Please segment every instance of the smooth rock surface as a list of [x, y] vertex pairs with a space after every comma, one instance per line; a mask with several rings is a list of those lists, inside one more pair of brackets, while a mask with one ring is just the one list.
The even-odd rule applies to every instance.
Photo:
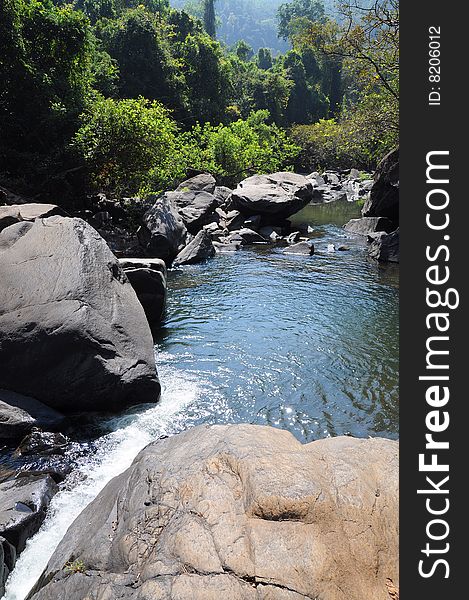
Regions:
[[[0, 336], [0, 387], [33, 397], [46, 405], [66, 413], [101, 410], [118, 410], [130, 404], [157, 402], [160, 388], [156, 372], [152, 337], [144, 312], [125, 274], [104, 241], [92, 227], [80, 219], [51, 217], [35, 221], [23, 235], [15, 235], [0, 252]], [[21, 223], [0, 232], [0, 248], [3, 236]]]
[[45, 218], [56, 215], [66, 216], [66, 213], [60, 208], [53, 204], [27, 203], [7, 206], [0, 206], [0, 231], [16, 222], [27, 221], [33, 221], [37, 218]]
[[172, 266], [179, 266], [198, 263], [208, 259], [215, 255], [215, 249], [210, 234], [204, 230], [201, 230], [189, 244], [179, 253]]
[[395, 229], [394, 225], [387, 217], [364, 217], [357, 219], [352, 219], [347, 223], [345, 224], [344, 229], [349, 232], [360, 235], [365, 236], [375, 232], [382, 231], [389, 233]]
[[[100, 600], [290, 600], [389, 600], [386, 584], [388, 577], [398, 585], [398, 442], [382, 439], [329, 438], [302, 446], [290, 433], [273, 428], [248, 425], [198, 427], [145, 448], [126, 472], [110, 482], [69, 528], [29, 599], [44, 600], [96, 598]], [[83, 561], [86, 573], [69, 574], [64, 567], [71, 560]]]
[[374, 233], [367, 237], [370, 244], [368, 252], [370, 257], [381, 262], [388, 262], [399, 263], [399, 228], [397, 230], [389, 234], [382, 232]]
[[294, 214], [306, 206], [313, 198], [313, 183], [302, 175], [286, 172], [281, 172], [270, 175], [256, 175], [242, 181], [233, 192], [230, 198], [230, 207], [241, 212], [246, 215], [260, 215], [284, 219]]
[[143, 224], [138, 231], [138, 238], [146, 256], [153, 258], [161, 258], [168, 266], [172, 262], [179, 252], [186, 244], [188, 233], [187, 229], [172, 199], [173, 192], [169, 192], [157, 198], [154, 205], [145, 214], [143, 220]]
[[214, 194], [216, 187], [216, 180], [211, 174], [207, 173], [203, 173], [195, 176], [183, 182], [177, 187], [176, 191], [179, 192], [193, 191], [198, 192], [207, 192], [211, 194]]
[[63, 425], [65, 418], [63, 415], [33, 398], [29, 397], [7, 390], [0, 389], [0, 440], [8, 440], [19, 439], [31, 431], [33, 427], [37, 427], [48, 430], [57, 430]]

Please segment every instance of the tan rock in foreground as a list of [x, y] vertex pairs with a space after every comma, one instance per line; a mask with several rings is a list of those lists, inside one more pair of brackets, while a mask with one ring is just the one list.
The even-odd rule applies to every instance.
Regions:
[[[381, 439], [332, 438], [302, 446], [290, 433], [272, 428], [246, 425], [200, 427], [148, 446], [126, 472], [112, 481], [72, 525], [53, 556], [33, 596], [34, 600], [81, 600], [86, 597], [98, 600], [223, 600], [389, 600], [387, 579], [398, 585], [398, 442]], [[70, 562], [79, 572], [64, 568]]]

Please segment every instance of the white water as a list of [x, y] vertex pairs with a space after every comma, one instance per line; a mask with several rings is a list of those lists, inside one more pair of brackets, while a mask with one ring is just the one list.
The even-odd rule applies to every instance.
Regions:
[[[128, 468], [140, 450], [157, 437], [180, 431], [184, 426], [184, 410], [199, 398], [203, 388], [202, 384], [189, 374], [180, 371], [168, 365], [159, 366], [159, 373], [162, 383], [162, 399], [157, 405], [137, 415], [129, 415], [113, 420], [114, 431], [100, 439], [98, 450], [93, 456], [85, 459], [79, 469], [84, 478], [82, 482], [70, 490], [63, 490], [54, 497], [50, 505], [47, 516], [40, 530], [27, 544], [7, 582], [6, 592], [2, 600], [24, 600], [40, 576], [57, 546], [74, 520], [97, 495], [110, 480]], [[171, 363], [171, 355], [157, 357]]]

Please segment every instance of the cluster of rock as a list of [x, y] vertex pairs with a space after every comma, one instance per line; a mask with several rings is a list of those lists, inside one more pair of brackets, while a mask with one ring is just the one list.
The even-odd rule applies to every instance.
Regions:
[[387, 155], [380, 164], [376, 172], [374, 181], [369, 197], [365, 202], [362, 211], [362, 218], [349, 221], [345, 226], [346, 231], [366, 237], [369, 244], [369, 256], [381, 262], [399, 262], [399, 148]]
[[119, 261], [96, 230], [83, 220], [60, 215], [60, 209], [51, 205], [24, 204], [0, 207], [0, 376], [0, 440], [10, 445], [20, 443], [16, 454], [28, 457], [19, 474], [2, 469], [0, 475], [0, 525], [0, 590], [27, 538], [38, 530], [51, 497], [57, 490], [57, 485], [71, 470], [70, 461], [74, 447], [57, 431], [65, 428], [68, 416], [83, 412], [116, 411], [133, 404], [157, 402], [161, 392], [156, 369], [152, 336], [148, 321], [157, 322], [164, 308], [166, 285], [166, 267], [161, 260]]
[[389, 600], [388, 590], [391, 581], [398, 586], [398, 442], [382, 439], [331, 438], [302, 445], [289, 433], [275, 428], [246, 425], [200, 427], [152, 444], [140, 453], [130, 468], [110, 483], [72, 524], [28, 598], [34, 600], [98, 598], [119, 598], [123, 600], [167, 600], [209, 598], [231, 600], [301, 600], [320, 598], [327, 600]]
[[181, 184], [177, 189], [154, 198], [154, 204], [146, 213], [137, 235], [145, 256], [162, 258], [168, 265], [177, 266], [199, 262], [211, 257], [217, 252], [229, 252], [238, 250], [243, 246], [261, 243], [280, 243], [288, 246], [286, 253], [310, 254], [314, 252], [313, 246], [303, 232], [293, 230], [288, 218], [309, 204], [343, 200], [354, 200], [367, 194], [371, 188], [372, 180], [363, 181], [353, 169], [345, 174], [329, 171], [322, 175], [315, 173], [305, 176], [288, 172], [252, 176], [244, 180], [233, 190], [217, 186], [214, 178], [208, 174], [199, 175]]

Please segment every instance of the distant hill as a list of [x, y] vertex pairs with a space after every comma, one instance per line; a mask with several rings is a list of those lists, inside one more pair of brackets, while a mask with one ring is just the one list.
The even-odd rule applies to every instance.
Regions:
[[[261, 47], [271, 48], [276, 53], [283, 53], [289, 49], [289, 44], [277, 37], [277, 24], [276, 15], [278, 7], [285, 0], [217, 0], [215, 7], [218, 21], [217, 38], [229, 46], [235, 45], [239, 40], [244, 39], [256, 51]], [[201, 16], [198, 0], [170, 0], [171, 5], [176, 8], [183, 8], [192, 14]]]
[[[279, 38], [277, 34], [277, 10], [280, 5], [289, 1], [287, 0], [216, 0], [215, 8], [218, 22], [217, 38], [228, 46], [232, 46], [242, 39], [246, 41], [255, 51], [262, 47], [270, 48], [274, 54], [285, 53], [290, 47], [289, 43]], [[191, 14], [202, 17], [202, 0], [170, 0], [170, 4], [175, 8], [184, 9]], [[336, 0], [323, 0], [326, 14], [332, 16], [336, 13], [335, 8]], [[362, 6], [370, 5], [373, 0], [362, 0]]]

